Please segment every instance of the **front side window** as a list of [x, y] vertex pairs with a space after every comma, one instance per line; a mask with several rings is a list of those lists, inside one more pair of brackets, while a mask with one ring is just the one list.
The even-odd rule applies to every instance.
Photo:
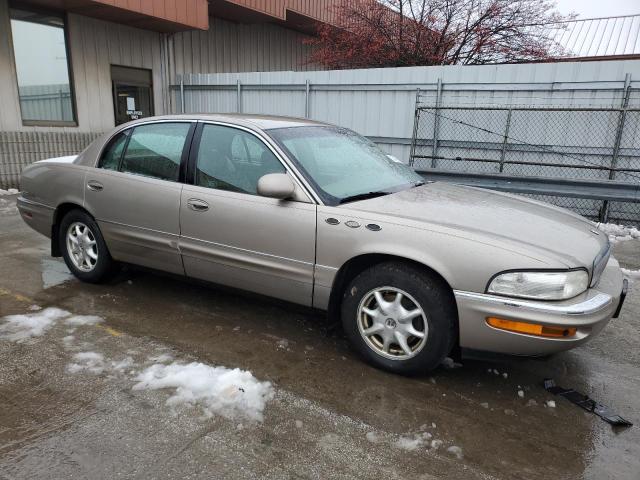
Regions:
[[24, 124], [52, 123], [64, 125], [75, 124], [75, 116], [66, 41], [64, 17], [15, 9], [10, 9], [11, 29], [22, 119]]
[[268, 132], [300, 167], [306, 178], [313, 184], [325, 203], [332, 205], [360, 199], [364, 196], [380, 196], [409, 188], [423, 183], [423, 179], [406, 165], [392, 160], [383, 153], [374, 143], [350, 130], [338, 127], [293, 127], [269, 130]]
[[180, 166], [183, 151], [191, 124], [187, 122], [181, 123], [160, 123], [136, 126], [133, 130], [121, 163], [121, 171], [169, 181], [178, 181]]
[[263, 175], [274, 173], [285, 173], [286, 169], [265, 144], [255, 136], [245, 131], [229, 127], [207, 124], [203, 128], [197, 157], [196, 178], [196, 184], [205, 187], [250, 194], [256, 194], [258, 181]]

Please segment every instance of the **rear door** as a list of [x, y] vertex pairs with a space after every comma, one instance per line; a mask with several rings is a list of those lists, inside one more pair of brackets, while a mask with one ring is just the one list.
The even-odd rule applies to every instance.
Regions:
[[193, 171], [190, 180], [192, 184], [186, 184], [183, 189], [180, 216], [182, 233], [180, 243], [186, 275], [306, 305], [311, 305], [315, 254], [316, 206], [300, 191], [297, 201], [282, 201], [256, 195], [258, 179], [267, 173], [285, 173], [287, 169], [262, 140], [251, 132], [230, 126], [203, 124], [196, 135], [192, 152]]
[[196, 123], [187, 121], [165, 121], [138, 125], [115, 136], [105, 148], [97, 168], [90, 170], [86, 177], [86, 188], [85, 205], [97, 220], [111, 254], [117, 260], [150, 267], [174, 273], [185, 274], [178, 248], [178, 241], [180, 232], [179, 215], [183, 173], [182, 162], [186, 160], [191, 139]]

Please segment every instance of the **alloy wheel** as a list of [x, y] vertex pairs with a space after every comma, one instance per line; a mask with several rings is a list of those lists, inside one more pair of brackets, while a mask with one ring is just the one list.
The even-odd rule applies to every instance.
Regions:
[[66, 238], [67, 249], [71, 260], [74, 266], [79, 270], [83, 272], [91, 272], [95, 267], [98, 260], [98, 248], [96, 239], [90, 228], [85, 224], [81, 222], [74, 222], [68, 227]]
[[394, 287], [387, 286], [374, 289], [367, 293], [360, 302], [357, 315], [358, 328], [367, 345], [375, 352], [383, 357], [395, 360], [406, 360], [415, 356], [424, 348], [428, 334], [428, 325], [425, 312], [416, 300], [406, 292]]

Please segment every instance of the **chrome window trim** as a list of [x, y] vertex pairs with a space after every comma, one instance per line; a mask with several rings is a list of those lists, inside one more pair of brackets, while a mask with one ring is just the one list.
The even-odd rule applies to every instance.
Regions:
[[551, 303], [547, 301], [535, 301], [512, 298], [502, 297], [494, 295], [454, 290], [454, 294], [457, 299], [479, 301], [485, 303], [517, 308], [556, 315], [585, 315], [597, 313], [610, 305], [613, 300], [611, 296], [605, 293], [599, 292], [589, 299], [572, 304], [561, 304]]
[[199, 123], [216, 125], [239, 129], [253, 135], [265, 144], [283, 166], [288, 173], [290, 173], [294, 180], [303, 191], [308, 195], [310, 199], [318, 205], [323, 205], [319, 197], [313, 188], [309, 185], [290, 159], [287, 156], [264, 131], [254, 129], [233, 123], [213, 120], [195, 120]]

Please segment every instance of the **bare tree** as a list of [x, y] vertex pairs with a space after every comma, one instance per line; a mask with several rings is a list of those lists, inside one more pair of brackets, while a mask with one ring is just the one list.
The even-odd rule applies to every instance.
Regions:
[[574, 16], [563, 16], [555, 11], [555, 2], [550, 0], [346, 0], [336, 7], [335, 18], [339, 19], [339, 26], [323, 25], [319, 27], [318, 36], [306, 42], [315, 47], [311, 61], [332, 68], [344, 68], [460, 64], [478, 64], [540, 60], [552, 57], [561, 53], [560, 47], [553, 41], [553, 35], [559, 27], [558, 22], [569, 20]]

